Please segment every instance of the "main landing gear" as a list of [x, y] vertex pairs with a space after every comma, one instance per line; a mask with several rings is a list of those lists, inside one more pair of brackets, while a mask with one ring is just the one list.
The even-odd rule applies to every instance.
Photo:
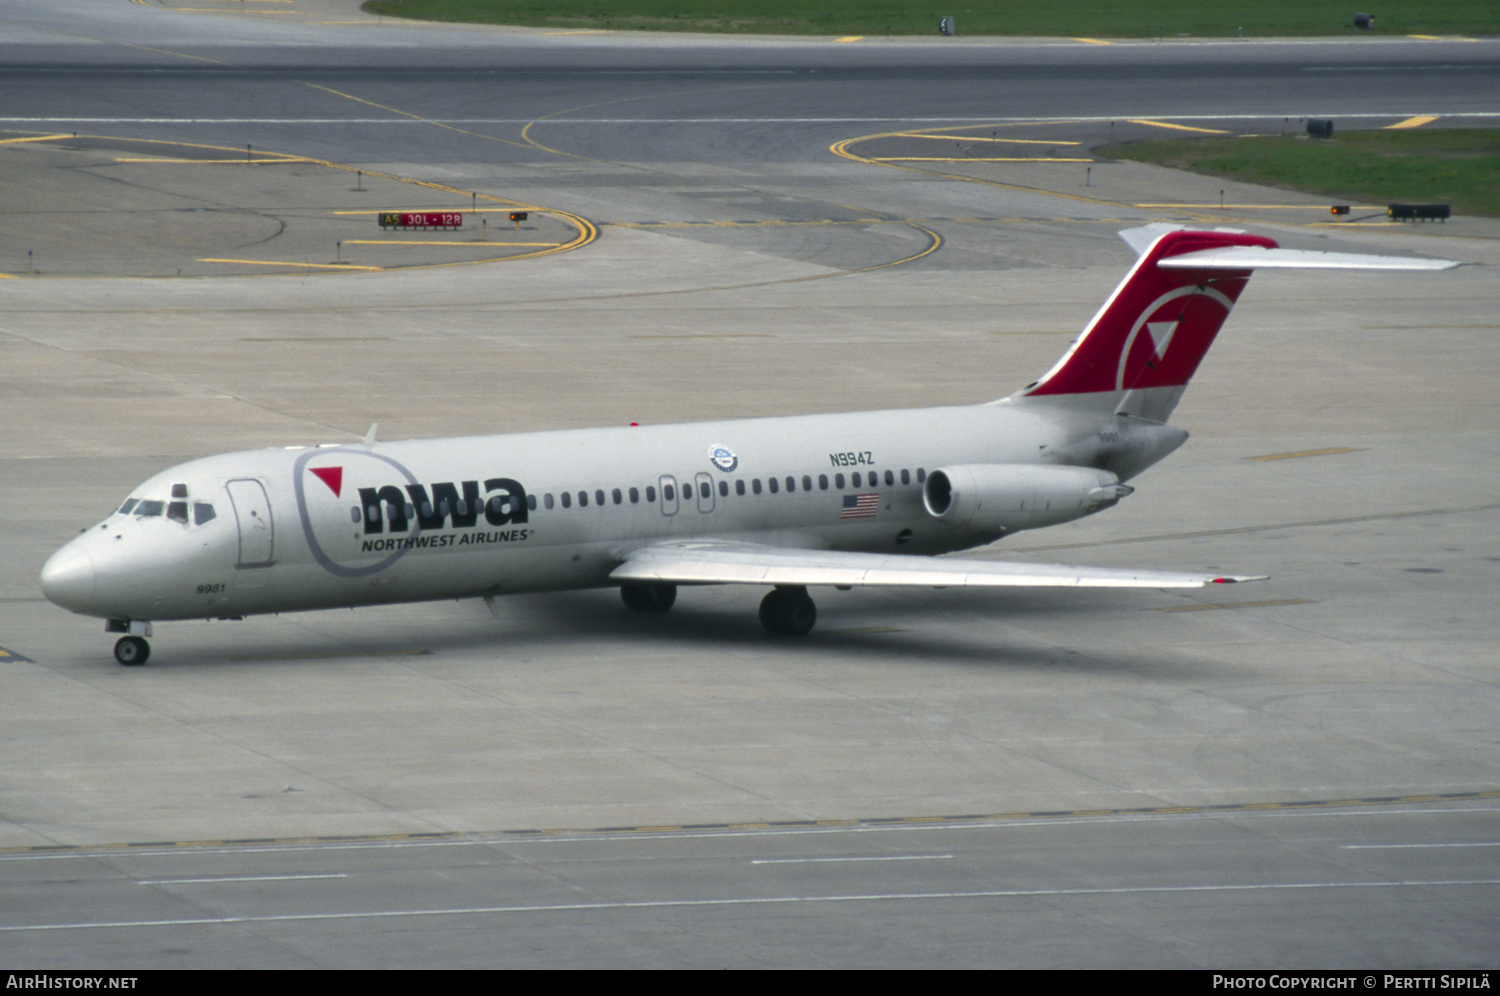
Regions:
[[762, 601], [759, 612], [760, 621], [765, 628], [772, 633], [795, 636], [804, 636], [812, 630], [816, 621], [816, 609], [813, 601], [802, 586], [775, 587]]
[[[772, 633], [802, 637], [811, 631], [816, 621], [816, 608], [804, 586], [784, 586], [774, 588], [761, 602], [759, 615], [762, 625]], [[620, 590], [623, 603], [633, 611], [663, 613], [670, 609], [676, 599], [676, 586], [668, 583], [629, 583], [621, 586]]]
[[640, 612], [663, 613], [671, 608], [676, 598], [676, 586], [668, 583], [632, 583], [622, 585], [620, 591], [623, 602], [629, 609]]

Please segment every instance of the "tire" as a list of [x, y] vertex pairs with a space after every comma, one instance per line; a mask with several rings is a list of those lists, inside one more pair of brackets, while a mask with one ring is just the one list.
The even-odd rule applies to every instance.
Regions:
[[633, 611], [659, 613], [666, 613], [675, 603], [677, 590], [675, 585], [663, 583], [633, 583], [622, 585], [620, 591], [623, 603]]
[[114, 657], [121, 666], [140, 666], [146, 663], [150, 655], [150, 648], [148, 643], [144, 638], [133, 636], [126, 636], [117, 641], [114, 648]]

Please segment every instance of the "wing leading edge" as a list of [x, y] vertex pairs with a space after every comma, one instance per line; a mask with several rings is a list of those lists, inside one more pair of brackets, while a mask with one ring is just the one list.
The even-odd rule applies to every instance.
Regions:
[[609, 577], [620, 582], [683, 584], [768, 584], [780, 586], [993, 587], [1107, 587], [1180, 588], [1261, 580], [1265, 576], [1233, 576], [964, 559], [796, 549], [724, 540], [683, 540], [645, 546], [630, 552]]

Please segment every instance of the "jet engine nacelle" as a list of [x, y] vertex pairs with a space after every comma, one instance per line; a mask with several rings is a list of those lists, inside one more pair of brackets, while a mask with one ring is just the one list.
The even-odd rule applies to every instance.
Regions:
[[1073, 520], [1110, 507], [1135, 489], [1119, 483], [1117, 476], [1109, 471], [1080, 467], [1044, 465], [994, 465], [979, 464], [944, 467], [930, 472], [923, 487], [923, 502], [928, 513], [940, 521], [960, 528], [998, 533], [1045, 526]]

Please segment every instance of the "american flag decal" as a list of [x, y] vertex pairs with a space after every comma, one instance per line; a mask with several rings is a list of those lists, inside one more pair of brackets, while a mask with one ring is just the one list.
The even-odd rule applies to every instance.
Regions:
[[869, 517], [874, 517], [878, 509], [878, 494], [874, 493], [856, 495], [848, 495], [843, 498], [841, 514], [842, 519]]

